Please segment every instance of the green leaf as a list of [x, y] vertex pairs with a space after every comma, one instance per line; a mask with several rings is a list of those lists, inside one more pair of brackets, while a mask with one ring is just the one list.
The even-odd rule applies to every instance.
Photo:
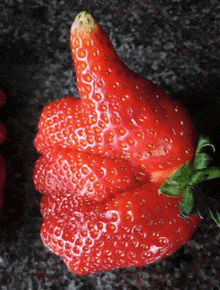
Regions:
[[189, 183], [190, 173], [190, 167], [189, 162], [187, 162], [182, 166], [178, 169], [178, 170], [174, 172], [174, 174], [167, 179], [161, 186], [160, 188], [160, 192], [168, 196], [175, 197], [179, 196], [180, 194], [180, 190], [185, 187], [185, 185]]
[[194, 205], [193, 200], [193, 190], [189, 187], [187, 187], [184, 192], [182, 196], [182, 198], [180, 202], [180, 211], [183, 215], [188, 217], [192, 210]]
[[199, 137], [199, 138], [197, 147], [195, 152], [195, 156], [196, 156], [200, 153], [201, 149], [208, 146], [212, 147], [215, 152], [215, 149], [213, 145], [212, 145], [208, 139], [202, 136]]
[[220, 216], [218, 212], [216, 211], [214, 212], [209, 209], [210, 215], [210, 219], [211, 219], [215, 222], [218, 227], [220, 227]]
[[202, 171], [196, 171], [192, 172], [189, 184], [192, 186], [194, 186], [198, 184], [199, 183], [200, 183], [205, 180], [207, 175], [206, 174], [204, 170]]
[[199, 153], [197, 156], [196, 154], [193, 162], [193, 167], [194, 171], [196, 169], [203, 169], [207, 167], [211, 159], [209, 155], [205, 153]]
[[212, 167], [207, 169], [203, 172], [206, 174], [206, 179], [211, 179], [220, 178], [220, 169], [217, 167]]
[[180, 192], [180, 187], [178, 183], [169, 183], [168, 179], [167, 181], [166, 181], [162, 184], [160, 188], [160, 192], [165, 195], [172, 197], [176, 197], [179, 196]]
[[175, 171], [173, 175], [168, 178], [170, 181], [171, 182], [176, 182], [181, 184], [182, 183], [186, 183], [189, 179], [190, 172], [191, 170], [189, 162], [187, 161], [186, 163], [182, 165], [179, 169]]

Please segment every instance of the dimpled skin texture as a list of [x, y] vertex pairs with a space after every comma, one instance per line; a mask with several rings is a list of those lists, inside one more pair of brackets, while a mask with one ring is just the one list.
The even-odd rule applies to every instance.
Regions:
[[91, 15], [84, 12], [77, 16], [71, 29], [70, 44], [75, 67], [80, 98], [66, 97], [48, 104], [43, 110], [38, 126], [38, 131], [34, 143], [37, 150], [41, 155], [36, 162], [33, 175], [35, 188], [43, 194], [40, 207], [44, 220], [41, 227], [41, 237], [47, 247], [62, 258], [73, 273], [81, 275], [128, 266], [141, 266], [171, 254], [189, 239], [199, 223], [199, 218], [192, 215], [186, 220], [179, 216], [179, 198], [166, 197], [157, 193], [160, 186], [173, 172], [187, 161], [193, 161], [196, 139], [192, 123], [185, 109], [178, 103], [169, 98], [165, 93], [154, 84], [131, 71], [121, 62], [103, 29], [95, 22]]

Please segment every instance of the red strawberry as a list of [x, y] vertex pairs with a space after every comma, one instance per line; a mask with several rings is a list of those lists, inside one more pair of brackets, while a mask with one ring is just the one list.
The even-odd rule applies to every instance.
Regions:
[[[34, 172], [34, 187], [43, 194], [40, 207], [44, 219], [41, 229], [41, 237], [47, 247], [62, 258], [71, 270], [80, 275], [129, 266], [141, 266], [171, 254], [188, 240], [198, 225], [200, 218], [191, 214], [193, 209], [192, 188], [204, 179], [218, 177], [219, 170], [206, 170], [208, 159], [202, 148], [210, 144], [200, 138], [196, 149], [197, 138], [191, 121], [185, 109], [178, 103], [172, 100], [154, 84], [129, 70], [120, 60], [106, 34], [90, 15], [83, 11], [76, 18], [71, 30], [70, 43], [77, 76], [77, 83], [80, 99], [68, 97], [52, 102], [44, 108], [38, 126], [38, 132], [34, 142], [36, 149], [42, 154], [36, 162]], [[175, 196], [175, 198], [168, 197], [163, 194]]]
[[[5, 163], [4, 159], [0, 153], [0, 208], [2, 204], [2, 193], [5, 181], [6, 175]], [[0, 124], [0, 144], [1, 144], [5, 141], [7, 134], [7, 130], [5, 126], [1, 123]], [[6, 97], [3, 91], [0, 88], [0, 106], [2, 106], [4, 105], [6, 101]]]

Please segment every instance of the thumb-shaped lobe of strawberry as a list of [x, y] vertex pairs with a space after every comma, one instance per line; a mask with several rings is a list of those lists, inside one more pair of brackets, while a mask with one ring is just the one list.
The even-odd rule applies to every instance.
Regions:
[[[158, 181], [159, 177], [166, 179], [170, 172], [175, 170], [187, 161], [193, 158], [195, 142], [193, 125], [185, 109], [179, 104], [171, 99], [160, 89], [150, 81], [131, 71], [120, 59], [116, 53], [107, 35], [104, 31], [90, 15], [83, 13], [76, 18], [71, 30], [70, 44], [76, 72], [78, 90], [81, 97], [81, 103], [83, 114], [91, 131], [95, 136], [97, 129], [102, 131], [99, 134], [101, 148], [95, 141], [91, 148], [92, 152], [101, 153], [106, 153], [113, 152], [114, 155], [121, 156], [131, 159], [132, 164], [141, 164], [146, 167], [149, 173], [156, 173], [151, 176], [152, 180]], [[84, 147], [88, 146], [86, 141]]]

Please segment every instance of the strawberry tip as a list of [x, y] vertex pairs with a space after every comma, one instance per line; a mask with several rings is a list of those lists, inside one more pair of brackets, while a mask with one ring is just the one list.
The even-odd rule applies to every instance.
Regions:
[[85, 11], [81, 11], [76, 17], [72, 25], [71, 32], [74, 33], [75, 33], [80, 30], [87, 31], [91, 32], [95, 27], [96, 26], [96, 22], [92, 15]]

